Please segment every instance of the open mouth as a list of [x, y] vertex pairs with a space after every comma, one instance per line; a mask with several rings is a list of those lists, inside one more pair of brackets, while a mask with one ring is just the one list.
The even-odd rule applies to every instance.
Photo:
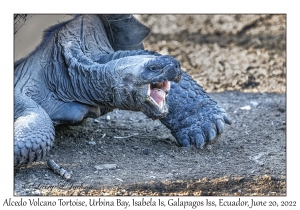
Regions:
[[163, 82], [152, 84], [148, 84], [148, 89], [147, 96], [153, 104], [157, 105], [159, 107], [157, 108], [163, 109], [163, 108], [165, 104], [165, 100], [167, 95], [170, 90], [171, 83], [169, 81], [165, 81]]

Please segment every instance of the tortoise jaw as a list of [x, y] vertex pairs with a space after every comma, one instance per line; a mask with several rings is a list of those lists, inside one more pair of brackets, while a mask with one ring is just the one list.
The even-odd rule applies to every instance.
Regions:
[[163, 81], [165, 82], [161, 82], [153, 84], [147, 84], [145, 88], [147, 89], [147, 90], [144, 102], [144, 107], [142, 111], [150, 118], [154, 119], [153, 120], [165, 117], [168, 112], [168, 107], [166, 103], [166, 98], [170, 89], [170, 82], [168, 81]]
[[166, 103], [165, 102], [167, 96], [169, 91], [170, 91], [170, 87], [171, 83], [168, 81], [163, 81], [165, 82], [161, 82], [153, 84], [148, 84], [147, 98], [154, 104], [160, 108], [162, 110]]

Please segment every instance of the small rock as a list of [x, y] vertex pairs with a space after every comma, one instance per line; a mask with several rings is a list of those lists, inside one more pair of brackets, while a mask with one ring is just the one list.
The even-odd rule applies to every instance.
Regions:
[[103, 164], [101, 165], [97, 165], [94, 167], [98, 170], [112, 170], [117, 168], [117, 164]]
[[250, 104], [255, 107], [256, 107], [260, 104], [256, 101], [250, 101]]
[[286, 110], [283, 108], [278, 108], [277, 110], [282, 113], [284, 113]]
[[107, 119], [108, 121], [111, 119], [110, 115], [107, 115], [106, 117], [106, 121]]
[[100, 121], [96, 119], [94, 119], [94, 123], [100, 123]]
[[253, 160], [253, 161], [260, 166], [264, 166], [264, 163], [263, 162], [256, 159]]
[[251, 110], [251, 108], [248, 104], [247, 106], [241, 107], [239, 108], [242, 110]]
[[150, 154], [149, 153], [149, 149], [143, 149], [142, 152], [146, 155]]
[[88, 144], [91, 145], [96, 145], [96, 142], [92, 141], [89, 141]]

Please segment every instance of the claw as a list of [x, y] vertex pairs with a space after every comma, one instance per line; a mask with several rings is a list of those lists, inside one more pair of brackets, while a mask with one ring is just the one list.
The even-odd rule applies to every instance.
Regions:
[[217, 135], [216, 136], [216, 131], [214, 129], [210, 129], [208, 133], [209, 142], [210, 141], [212, 141]]
[[203, 132], [204, 130], [208, 139], [208, 141], [212, 141], [216, 136], [216, 128], [215, 124], [211, 123], [207, 123], [209, 122], [203, 124]]
[[226, 123], [230, 125], [232, 124], [232, 122], [228, 117], [226, 114], [223, 114], [222, 116], [225, 122]]
[[191, 129], [189, 133], [190, 142], [191, 144], [196, 146], [196, 148], [203, 148], [203, 147], [205, 143], [205, 135], [203, 133], [202, 129], [201, 129], [198, 127]]
[[219, 119], [216, 121], [217, 133], [220, 134], [223, 132], [224, 128], [224, 121], [222, 119]]
[[188, 139], [184, 139], [181, 141], [181, 145], [184, 147], [190, 147], [191, 146], [189, 140]]
[[205, 143], [205, 141], [202, 135], [201, 134], [197, 134], [196, 137], [196, 143], [195, 141], [196, 145], [196, 148], [203, 148], [203, 147]]

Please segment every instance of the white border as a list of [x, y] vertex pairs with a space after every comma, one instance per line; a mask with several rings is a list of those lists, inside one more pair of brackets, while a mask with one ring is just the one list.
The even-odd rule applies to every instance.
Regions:
[[287, 13], [287, 161], [287, 197], [269, 198], [262, 197], [263, 200], [296, 200], [300, 207], [299, 194], [299, 184], [298, 175], [300, 174], [299, 165], [299, 130], [297, 121], [299, 116], [298, 87], [300, 77], [299, 60], [299, 16], [298, 7], [295, 1], [265, 1], [261, 0], [243, 1], [238, 0], [232, 1], [192, 1], [188, 0], [180, 1], [159, 1], [155, 0], [141, 1], [118, 1], [120, 0], [102, 1], [70, 1], [52, 0], [50, 1], [14, 0], [1, 5], [1, 31], [0, 35], [1, 49], [1, 66], [0, 75], [1, 81], [0, 86], [1, 96], [1, 132], [1, 153], [0, 204], [1, 207], [5, 198], [13, 198], [13, 155], [12, 151], [13, 133], [13, 13], [116, 13], [133, 13], [137, 14], [142, 13], [158, 13], [162, 14], [171, 13], [244, 13]]

